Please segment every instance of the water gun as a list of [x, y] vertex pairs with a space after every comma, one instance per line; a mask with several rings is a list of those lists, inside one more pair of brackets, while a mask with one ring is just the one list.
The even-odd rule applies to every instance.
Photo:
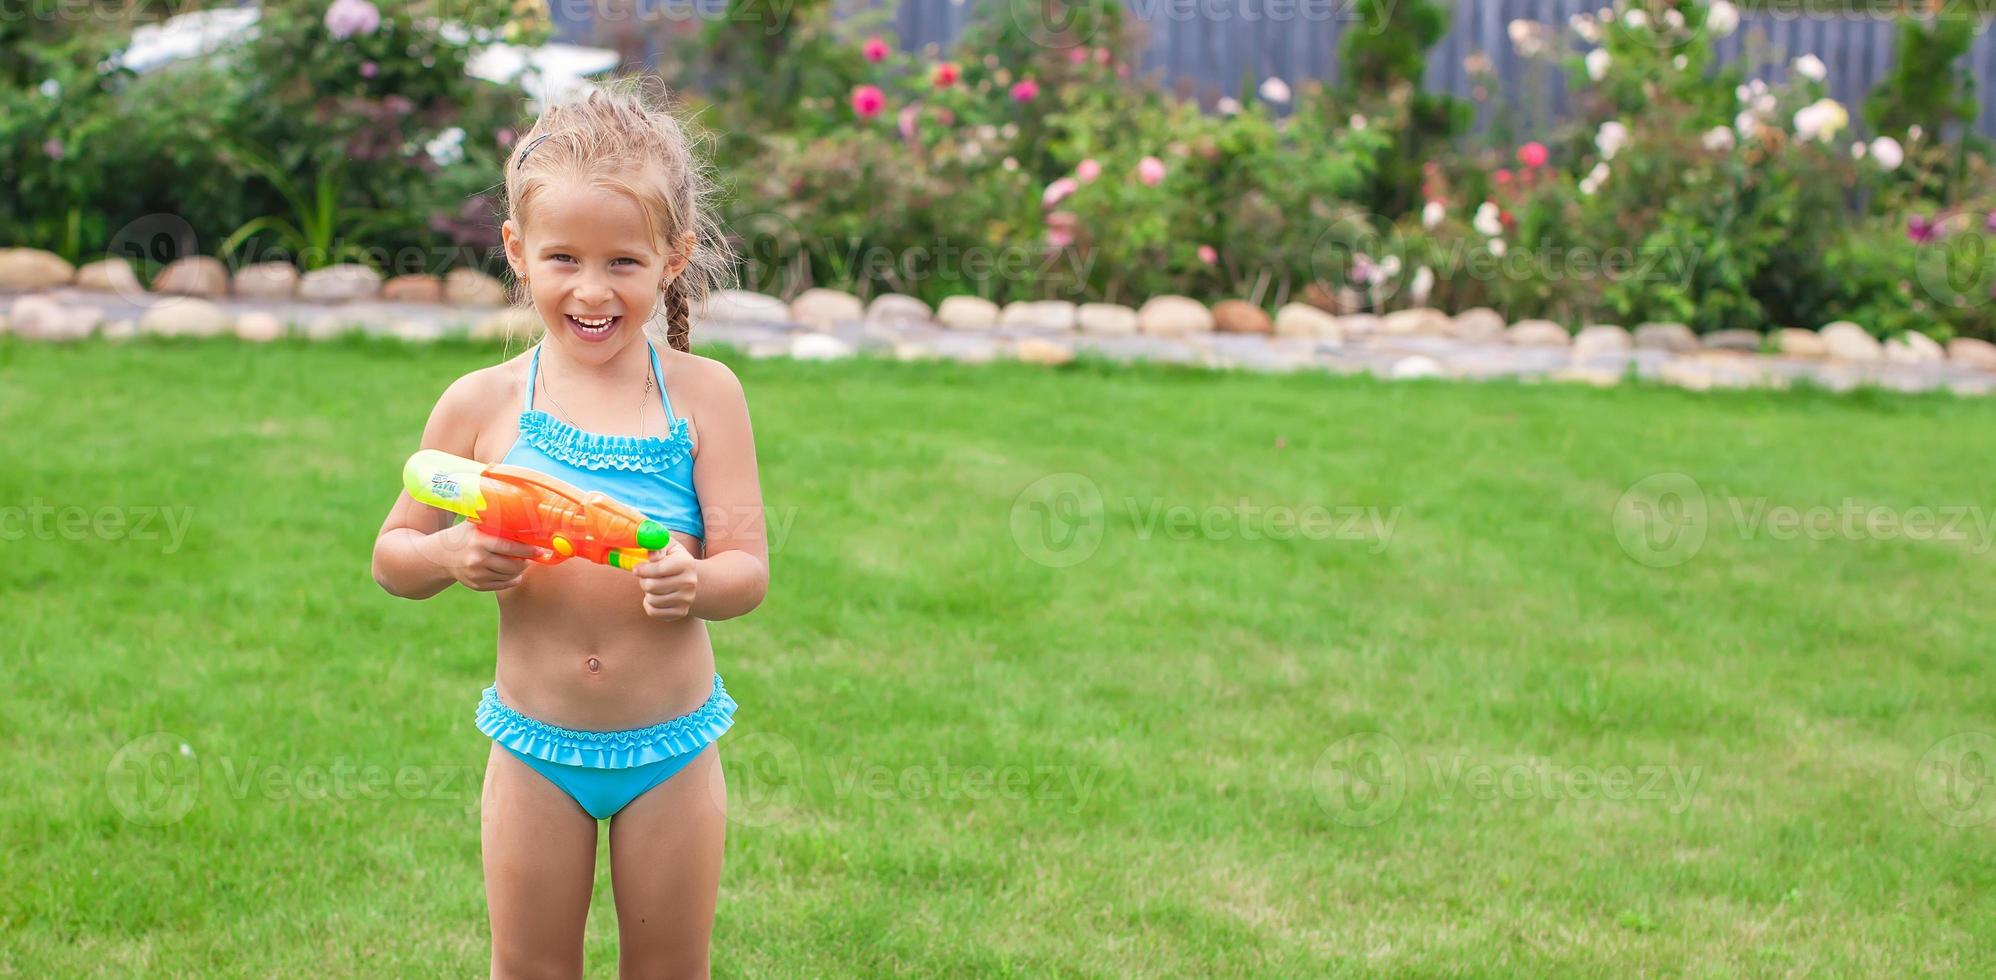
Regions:
[[437, 450], [421, 450], [409, 458], [403, 470], [404, 487], [414, 500], [466, 517], [485, 533], [543, 549], [544, 555], [533, 560], [552, 565], [576, 556], [615, 568], [630, 569], [649, 560], [649, 552], [666, 549], [671, 541], [667, 529], [633, 508], [599, 492], [585, 492], [536, 470], [505, 464], [485, 464]]

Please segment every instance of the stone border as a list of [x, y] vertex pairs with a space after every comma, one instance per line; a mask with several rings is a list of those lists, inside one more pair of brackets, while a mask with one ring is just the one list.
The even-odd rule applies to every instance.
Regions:
[[[1683, 325], [1589, 326], [1575, 335], [1550, 320], [1509, 323], [1492, 309], [1473, 309], [1454, 316], [1428, 308], [1343, 316], [1305, 303], [1289, 303], [1273, 316], [1242, 301], [1226, 301], [1210, 309], [1186, 296], [1156, 296], [1141, 307], [1045, 300], [1000, 306], [972, 296], [950, 297], [935, 312], [916, 297], [884, 293], [868, 303], [836, 290], [813, 288], [790, 301], [743, 291], [721, 291], [695, 326], [696, 337], [740, 347], [751, 356], [826, 360], [868, 353], [904, 360], [939, 359], [975, 363], [1004, 359], [1051, 365], [1069, 362], [1084, 353], [1108, 358], [1273, 372], [1314, 370], [1397, 379], [1524, 379], [1612, 386], [1630, 377], [1696, 390], [1816, 384], [1836, 391], [1868, 386], [1901, 391], [1949, 390], [1966, 396], [1996, 393], [1996, 344], [1960, 338], [1944, 348], [1920, 334], [1880, 343], [1855, 323], [1832, 323], [1821, 330], [1723, 331], [1700, 338]], [[182, 289], [223, 276], [213, 296], [147, 292], [120, 260], [108, 260], [74, 271], [52, 254], [13, 250], [0, 254], [0, 330], [34, 340], [229, 335], [254, 342], [295, 336], [320, 341], [359, 332], [422, 343], [454, 337], [526, 343], [539, 327], [531, 311], [506, 306], [499, 281], [469, 270], [400, 290], [360, 266], [337, 266], [304, 275], [280, 289], [281, 271], [251, 266], [230, 275], [215, 259], [186, 260], [170, 283]]]

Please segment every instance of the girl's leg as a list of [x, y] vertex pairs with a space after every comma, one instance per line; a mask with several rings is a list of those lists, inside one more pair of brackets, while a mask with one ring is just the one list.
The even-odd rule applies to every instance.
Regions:
[[580, 978], [583, 971], [584, 928], [594, 880], [597, 824], [568, 794], [495, 743], [490, 752], [481, 801], [483, 865], [492, 939], [491, 976], [496, 980], [523, 978]]
[[624, 980], [708, 977], [710, 943], [723, 858], [726, 790], [716, 745], [710, 745], [683, 769], [626, 806], [611, 818], [610, 853], [614, 897], [619, 924], [620, 975]]

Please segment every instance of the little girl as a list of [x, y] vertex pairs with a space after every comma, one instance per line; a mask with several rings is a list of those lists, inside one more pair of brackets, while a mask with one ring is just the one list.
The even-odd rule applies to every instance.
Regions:
[[[634, 573], [581, 561], [535, 565], [535, 549], [488, 536], [402, 494], [386, 518], [372, 556], [374, 578], [392, 595], [425, 599], [456, 583], [498, 596], [497, 676], [476, 708], [476, 725], [492, 739], [482, 796], [482, 841], [495, 977], [582, 975], [584, 926], [593, 887], [598, 821], [607, 818], [622, 977], [706, 976], [723, 851], [726, 790], [714, 742], [730, 727], [736, 706], [717, 675], [705, 622], [742, 616], [762, 602], [769, 581], [763, 513], [749, 416], [741, 384], [726, 365], [689, 353], [689, 315], [733, 265], [710, 211], [711, 182], [679, 122], [635, 95], [598, 92], [546, 110], [507, 161], [504, 252], [545, 328], [537, 345], [506, 362], [462, 376], [440, 396], [420, 444], [482, 461], [522, 465], [626, 502], [672, 531], [668, 545]], [[664, 351], [644, 329], [656, 311], [666, 322]]]

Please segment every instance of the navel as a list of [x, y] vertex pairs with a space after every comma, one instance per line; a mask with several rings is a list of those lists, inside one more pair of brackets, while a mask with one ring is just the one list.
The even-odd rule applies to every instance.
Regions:
[[601, 669], [601, 662], [596, 658], [592, 657], [587, 659], [587, 668], [591, 674], [599, 673]]

